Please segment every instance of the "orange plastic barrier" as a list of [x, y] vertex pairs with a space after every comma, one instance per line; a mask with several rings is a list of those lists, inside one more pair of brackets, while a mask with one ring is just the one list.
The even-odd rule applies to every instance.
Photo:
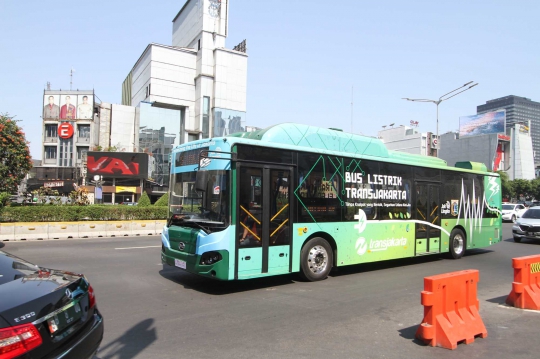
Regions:
[[514, 281], [512, 284], [512, 290], [506, 300], [507, 304], [518, 308], [525, 309], [540, 310], [540, 255], [535, 255], [531, 256], [513, 258], [512, 263], [514, 270]]
[[472, 343], [475, 337], [487, 338], [487, 331], [478, 311], [479, 303], [477, 296], [477, 285], [479, 278], [479, 270], [463, 270], [424, 278], [424, 289], [421, 293], [421, 302], [424, 307], [424, 318], [416, 333], [416, 337], [431, 346], [438, 346], [454, 350], [459, 342]]

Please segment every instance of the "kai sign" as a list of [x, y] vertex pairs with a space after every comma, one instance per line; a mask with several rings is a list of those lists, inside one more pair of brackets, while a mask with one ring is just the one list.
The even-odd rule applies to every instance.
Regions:
[[66, 122], [59, 124], [58, 127], [58, 136], [63, 139], [68, 139], [72, 137], [74, 133], [74, 131], [73, 127], [70, 123]]
[[110, 177], [123, 177], [148, 178], [148, 155], [145, 153], [131, 153], [121, 152], [117, 153], [113, 152], [97, 152], [89, 151], [87, 157], [87, 171], [90, 176], [99, 175]]

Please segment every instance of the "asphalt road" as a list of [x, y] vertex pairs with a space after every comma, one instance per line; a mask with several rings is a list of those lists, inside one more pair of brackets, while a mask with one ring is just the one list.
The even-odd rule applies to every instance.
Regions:
[[[295, 275], [236, 282], [217, 282], [180, 272], [173, 268], [163, 269], [160, 260], [160, 240], [158, 236], [60, 240], [54, 241], [0, 242], [1, 249], [43, 266], [85, 273], [95, 289], [98, 306], [105, 318], [105, 336], [98, 355], [100, 359], [153, 358], [406, 358], [538, 358], [540, 342], [537, 338], [540, 325], [540, 313], [506, 307], [503, 303], [510, 292], [513, 279], [512, 258], [540, 253], [540, 243], [525, 241], [519, 244], [511, 240], [510, 224], [504, 224], [504, 241], [487, 249], [471, 251], [461, 260], [427, 257], [348, 267], [335, 272], [325, 281], [314, 283], [298, 281]], [[481, 272], [478, 287], [480, 314], [488, 332], [487, 339], [478, 338], [470, 345], [460, 344], [455, 351], [425, 346], [413, 337], [424, 315], [420, 300], [424, 277], [463, 269], [477, 269]]]

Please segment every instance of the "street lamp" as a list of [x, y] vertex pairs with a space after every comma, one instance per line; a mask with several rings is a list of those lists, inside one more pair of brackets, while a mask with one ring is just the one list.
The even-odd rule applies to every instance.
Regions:
[[[439, 122], [438, 115], [439, 113], [438, 108], [440, 103], [451, 98], [456, 96], [461, 93], [466, 91], [478, 85], [478, 83], [471, 84], [475, 81], [470, 81], [459, 87], [441, 96], [440, 96], [438, 100], [422, 99], [401, 98], [409, 101], [418, 102], [431, 102], [436, 104], [437, 110], [437, 123], [436, 136], [438, 141], [439, 133]], [[460, 91], [456, 93], [459, 89]]]

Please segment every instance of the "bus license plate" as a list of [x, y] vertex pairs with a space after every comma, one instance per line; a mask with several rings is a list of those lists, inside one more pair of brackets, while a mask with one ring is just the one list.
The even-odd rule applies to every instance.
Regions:
[[177, 259], [175, 259], [175, 266], [183, 269], [186, 269], [186, 261], [181, 260]]

